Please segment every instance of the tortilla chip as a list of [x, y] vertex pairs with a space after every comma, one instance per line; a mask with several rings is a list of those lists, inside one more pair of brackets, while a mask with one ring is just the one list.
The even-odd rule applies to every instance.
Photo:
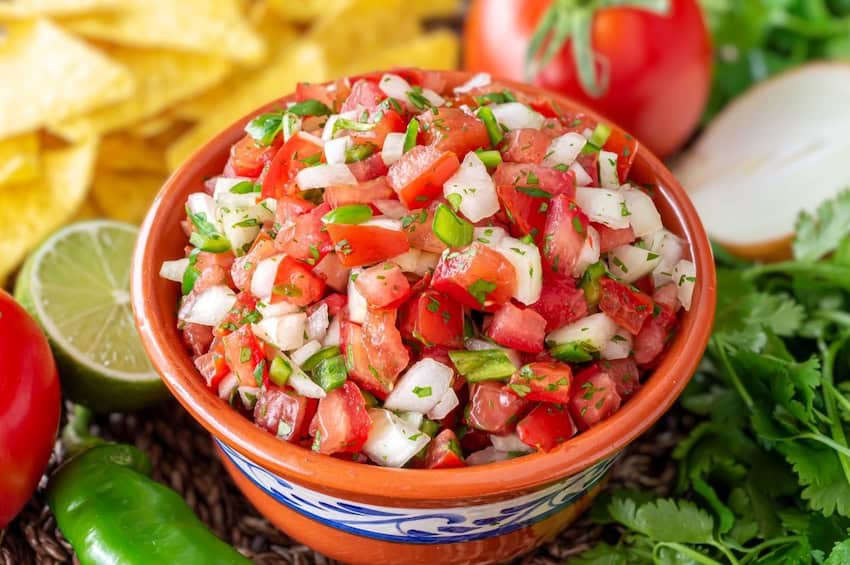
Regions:
[[147, 140], [124, 133], [106, 135], [101, 141], [98, 154], [97, 169], [110, 171], [133, 172], [144, 172], [165, 176], [168, 172], [163, 151], [156, 145]]
[[93, 200], [91, 194], [89, 198], [80, 205], [73, 217], [70, 221], [71, 223], [90, 219], [103, 218], [105, 215], [96, 205]]
[[287, 21], [302, 23], [309, 23], [346, 1], [344, 0], [267, 0], [268, 7], [279, 17]]
[[354, 58], [352, 63], [333, 73], [339, 75], [352, 75], [377, 70], [403, 66], [440, 70], [457, 68], [459, 53], [459, 41], [455, 34], [447, 30], [439, 30], [431, 33], [419, 36], [409, 41], [374, 51], [368, 56]]
[[164, 112], [159, 115], [142, 120], [125, 129], [127, 132], [138, 137], [154, 137], [166, 131], [174, 125], [177, 120], [177, 118], [169, 112]]
[[117, 8], [120, 4], [120, 0], [11, 0], [0, 3], [0, 18], [27, 18], [47, 15], [58, 16], [86, 13]]
[[92, 188], [92, 197], [98, 209], [106, 216], [112, 219], [138, 224], [143, 220], [152, 202], [165, 180], [164, 175], [137, 174], [106, 172], [97, 172]]
[[82, 41], [74, 37], [47, 20], [39, 20], [34, 22], [22, 22], [8, 26], [8, 36], [0, 49], [0, 77], [5, 77], [0, 92], [0, 138], [37, 129], [50, 120], [63, 120], [124, 99], [133, 92], [133, 80], [128, 71]]
[[0, 280], [7, 276], [27, 254], [50, 233], [68, 221], [75, 213], [84, 200], [89, 186], [97, 148], [97, 140], [90, 141], [66, 148], [47, 152], [44, 159], [44, 174], [35, 182], [6, 186], [0, 189]]
[[408, 0], [405, 6], [406, 9], [411, 11], [417, 16], [424, 19], [435, 18], [445, 18], [462, 15], [462, 8], [463, 2], [458, 0]]
[[388, 45], [399, 43], [419, 35], [422, 30], [420, 23], [406, 7], [406, 0], [344, 0], [332, 9], [326, 11], [310, 30], [308, 36], [325, 48], [325, 55], [332, 70], [344, 68], [366, 54], [376, 53]]
[[263, 104], [292, 92], [299, 81], [321, 82], [327, 78], [327, 66], [320, 47], [313, 42], [303, 41], [284, 55], [272, 58], [266, 66], [254, 73], [252, 79], [231, 84], [232, 88], [226, 97], [220, 100], [214, 111], [207, 114], [195, 126], [168, 148], [166, 155], [167, 163], [172, 170], [176, 168], [194, 151], [235, 121]]
[[32, 132], [0, 141], [0, 186], [7, 184], [29, 182], [37, 178], [40, 173], [39, 139], [36, 133]]
[[49, 126], [51, 131], [69, 140], [75, 141], [121, 129], [150, 116], [154, 116], [176, 102], [201, 92], [222, 80], [230, 70], [231, 63], [219, 57], [176, 52], [157, 49], [145, 50], [116, 46], [108, 50], [113, 59], [121, 63], [131, 71], [136, 83], [136, 93], [131, 98], [100, 109], [89, 114], [65, 120], [51, 120]]
[[265, 45], [246, 20], [238, 0], [122, 0], [122, 10], [113, 13], [81, 16], [63, 22], [68, 28], [87, 37], [99, 39], [127, 46], [165, 48], [190, 51], [219, 56], [239, 61], [249, 62], [261, 59], [265, 51]]

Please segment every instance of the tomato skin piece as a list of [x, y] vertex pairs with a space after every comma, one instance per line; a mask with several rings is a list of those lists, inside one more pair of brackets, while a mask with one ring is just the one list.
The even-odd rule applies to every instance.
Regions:
[[457, 155], [449, 151], [442, 151], [430, 146], [422, 146], [418, 145], [403, 155], [401, 159], [390, 166], [388, 174], [388, 182], [408, 209], [414, 209], [426, 207], [433, 199], [442, 193], [444, 183], [456, 172], [460, 165]]
[[621, 398], [617, 392], [617, 386], [613, 378], [606, 372], [601, 371], [598, 365], [594, 364], [577, 374], [574, 380], [569, 408], [574, 420], [581, 430], [585, 430], [595, 425], [614, 414], [620, 408]]
[[436, 110], [430, 109], [417, 116], [422, 132], [422, 140], [426, 145], [430, 145], [441, 151], [449, 151], [461, 158], [471, 151], [490, 146], [490, 141], [486, 127], [482, 121], [456, 108], [443, 107]]
[[547, 452], [574, 436], [578, 430], [567, 409], [560, 404], [541, 403], [517, 424], [516, 432], [521, 441], [536, 448], [541, 451]]
[[574, 279], [551, 273], [545, 273], [540, 300], [528, 307], [542, 315], [547, 320], [546, 331], [550, 332], [585, 317], [588, 313], [588, 306], [582, 289], [577, 287]]
[[638, 334], [646, 319], [652, 315], [654, 305], [652, 299], [642, 292], [633, 289], [606, 276], [601, 278], [601, 293], [599, 305], [600, 309], [616, 322], [620, 326], [633, 335]]
[[658, 305], [658, 310], [649, 317], [635, 338], [633, 347], [635, 360], [639, 366], [646, 367], [651, 366], [659, 357], [665, 348], [671, 336], [677, 320], [675, 312], [667, 306]]
[[291, 257], [287, 256], [279, 263], [270, 301], [272, 304], [284, 301], [299, 306], [307, 306], [320, 299], [324, 293], [325, 287], [325, 282], [302, 263]]
[[395, 193], [387, 182], [385, 177], [379, 177], [370, 181], [362, 182], [355, 186], [347, 185], [333, 185], [326, 188], [324, 194], [324, 200], [331, 208], [335, 208], [346, 205], [355, 204], [370, 204], [376, 200], [383, 200], [395, 198]]
[[410, 284], [401, 269], [395, 263], [385, 262], [366, 269], [359, 274], [354, 284], [366, 300], [368, 304], [375, 308], [387, 308], [400, 304], [410, 295]]
[[454, 432], [449, 429], [444, 429], [435, 437], [432, 440], [428, 446], [426, 453], [424, 467], [430, 469], [442, 469], [463, 467], [467, 466], [463, 458], [459, 442]]
[[487, 330], [487, 335], [497, 343], [505, 347], [528, 353], [539, 353], [543, 351], [547, 320], [533, 309], [520, 308], [509, 301], [495, 312], [492, 321]]
[[372, 423], [368, 415], [364, 398], [356, 384], [347, 380], [342, 386], [328, 393], [326, 397], [319, 400], [318, 407], [315, 418], [316, 428], [314, 445], [319, 453], [325, 454], [344, 453], [356, 453], [360, 451], [368, 436]]
[[531, 403], [519, 397], [500, 383], [491, 381], [485, 381], [471, 385], [469, 406], [467, 418], [469, 425], [479, 430], [499, 435], [503, 435], [511, 432], [523, 413], [530, 407]]
[[295, 182], [295, 178], [298, 172], [307, 166], [303, 160], [319, 153], [324, 160], [323, 148], [309, 141], [298, 135], [294, 135], [276, 152], [271, 160], [262, 184], [261, 199], [272, 198], [277, 199], [285, 195], [297, 194], [299, 190]]
[[546, 155], [551, 140], [549, 136], [542, 130], [530, 128], [525, 128], [509, 131], [505, 136], [501, 151], [503, 160], [507, 162], [520, 163], [541, 163]]
[[633, 358], [613, 360], [603, 360], [599, 362], [600, 368], [610, 375], [615, 382], [617, 393], [624, 399], [629, 397], [635, 393], [641, 386], [640, 379], [640, 372]]
[[570, 275], [578, 259], [585, 241], [588, 236], [589, 220], [572, 200], [561, 194], [551, 199], [549, 212], [543, 234], [543, 242], [542, 255], [552, 271], [564, 275]]
[[31, 497], [41, 478], [52, 452], [60, 420], [61, 398], [59, 375], [47, 340], [37, 324], [9, 294], [0, 289], [0, 357], [3, 361], [3, 374], [0, 378], [0, 487], [0, 530], [10, 523]]
[[317, 410], [317, 401], [299, 395], [293, 392], [273, 385], [270, 385], [261, 389], [253, 413], [254, 420], [257, 425], [281, 439], [288, 441], [297, 441], [307, 434], [310, 421]]
[[407, 251], [410, 247], [407, 237], [403, 231], [382, 228], [376, 226], [345, 224], [328, 224], [326, 228], [329, 236], [334, 245], [339, 259], [344, 267], [354, 267], [376, 263], [399, 255]]
[[[240, 385], [251, 386], [258, 386], [262, 384], [268, 384], [268, 369], [263, 350], [258, 340], [251, 330], [250, 325], [246, 325], [222, 338], [222, 342], [226, 361], [231, 371], [236, 375]], [[254, 374], [255, 369], [262, 362], [263, 364], [262, 377], [259, 384]]]
[[[596, 110], [632, 132], [661, 158], [671, 154], [684, 143], [699, 122], [710, 89], [712, 61], [711, 41], [697, 0], [673, 0], [669, 14], [664, 16], [627, 7], [602, 9], [594, 13], [589, 39], [598, 58], [611, 62], [608, 91], [596, 99], [585, 92], [578, 79], [571, 46], [569, 41], [535, 79], [534, 83], [554, 92], [560, 93]], [[464, 34], [464, 69], [474, 72], [483, 72], [517, 81], [523, 81], [527, 45], [551, 0], [526, 0], [519, 2], [500, 0], [474, 0], [468, 12]], [[658, 123], [671, 124], [662, 128], [657, 127]]]
[[355, 110], [365, 110], [370, 111], [374, 110], [385, 96], [375, 82], [362, 79], [357, 81], [352, 85], [351, 92], [345, 100], [340, 109], [340, 113]]
[[[501, 254], [478, 242], [474, 242], [464, 250], [442, 255], [434, 271], [431, 285], [434, 289], [443, 293], [463, 305], [478, 310], [492, 310], [510, 300], [516, 284], [515, 269]], [[470, 292], [470, 288], [477, 290], [482, 302]]]
[[569, 365], [555, 361], [549, 362], [535, 362], [525, 365], [512, 376], [508, 386], [516, 393], [526, 400], [565, 404], [569, 402], [573, 377], [572, 371]]
[[319, 262], [325, 255], [333, 251], [333, 244], [325, 229], [321, 218], [331, 210], [328, 204], [324, 203], [306, 213], [297, 216], [291, 225], [283, 227], [277, 234], [276, 243], [284, 253], [293, 258], [303, 261], [312, 266]]
[[282, 141], [280, 137], [276, 138], [270, 146], [263, 146], [257, 143], [250, 135], [247, 135], [231, 147], [229, 164], [236, 176], [255, 178], [259, 176], [266, 164], [274, 157], [281, 145]]
[[224, 352], [224, 348], [220, 339], [214, 344], [213, 344], [209, 351], [195, 358], [193, 364], [203, 378], [207, 386], [216, 392], [221, 381], [230, 371], [226, 362]]
[[619, 229], [613, 229], [608, 227], [603, 224], [595, 223], [590, 223], [599, 234], [600, 242], [600, 253], [606, 253], [619, 246], [632, 243], [636, 238], [631, 227]]
[[[420, 340], [427, 346], [461, 347], [463, 342], [464, 309], [462, 305], [443, 294], [434, 290], [426, 290], [409, 303], [410, 317], [410, 337]], [[449, 362], [447, 366], [453, 366]]]

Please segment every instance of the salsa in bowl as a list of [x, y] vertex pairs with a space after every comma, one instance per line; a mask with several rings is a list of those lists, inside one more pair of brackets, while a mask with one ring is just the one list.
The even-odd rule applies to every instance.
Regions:
[[231, 148], [224, 168], [185, 197], [185, 253], [162, 263], [159, 274], [181, 288], [176, 321], [201, 383], [268, 434], [322, 454], [377, 466], [443, 469], [496, 462], [550, 450], [607, 420], [628, 404], [663, 357], [702, 275], [689, 254], [690, 244], [665, 226], [656, 204], [654, 189], [631, 180], [631, 167], [642, 150], [635, 139], [585, 111], [476, 74], [461, 82], [444, 73], [402, 70], [342, 80], [326, 85], [300, 85], [294, 98], [252, 118]]

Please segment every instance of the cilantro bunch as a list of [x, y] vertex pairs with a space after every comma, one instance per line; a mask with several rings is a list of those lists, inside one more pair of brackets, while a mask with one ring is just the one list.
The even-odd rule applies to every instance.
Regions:
[[672, 453], [678, 464], [677, 498], [667, 500], [644, 492], [618, 491], [597, 502], [592, 515], [597, 522], [619, 524], [625, 531], [617, 545], [600, 544], [578, 557], [574, 563], [607, 565], [648, 563], [743, 564], [850, 564], [850, 300], [850, 190], [821, 206], [815, 214], [802, 213], [798, 220], [791, 261], [761, 265], [742, 262], [717, 247], [715, 254], [718, 267], [718, 305], [714, 330], [702, 365], [680, 400], [680, 408], [697, 416], [698, 423]]

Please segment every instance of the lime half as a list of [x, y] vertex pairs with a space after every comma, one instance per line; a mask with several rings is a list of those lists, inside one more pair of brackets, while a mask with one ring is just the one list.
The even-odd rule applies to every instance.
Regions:
[[161, 399], [165, 393], [165, 389], [146, 356], [136, 329], [130, 305], [129, 285], [130, 267], [134, 244], [138, 231], [135, 226], [113, 221], [95, 220], [72, 224], [53, 234], [28, 258], [17, 280], [15, 296], [40, 323], [50, 341], [60, 369], [63, 391], [71, 399], [99, 412], [124, 411], [137, 409]]

